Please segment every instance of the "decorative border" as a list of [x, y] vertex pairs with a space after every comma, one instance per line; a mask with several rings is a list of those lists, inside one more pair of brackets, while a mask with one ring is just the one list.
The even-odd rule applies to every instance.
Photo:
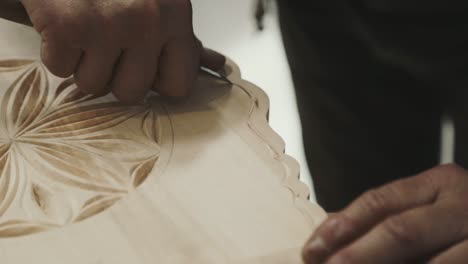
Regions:
[[236, 86], [245, 91], [254, 101], [249, 117], [248, 125], [261, 141], [267, 145], [273, 155], [274, 159], [283, 165], [283, 178], [282, 182], [283, 186], [289, 190], [292, 195], [293, 203], [296, 207], [311, 223], [314, 228], [322, 221], [326, 218], [326, 212], [318, 205], [310, 201], [310, 192], [308, 186], [300, 180], [300, 166], [297, 160], [285, 153], [285, 143], [279, 134], [277, 134], [269, 124], [268, 120], [270, 104], [268, 95], [259, 87], [246, 80], [242, 79], [240, 70], [237, 64], [228, 57], [222, 74]]

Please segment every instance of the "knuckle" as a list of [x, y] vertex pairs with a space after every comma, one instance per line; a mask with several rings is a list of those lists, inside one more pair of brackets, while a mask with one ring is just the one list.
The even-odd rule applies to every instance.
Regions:
[[121, 16], [125, 19], [129, 18], [134, 21], [146, 22], [142, 24], [145, 26], [154, 26], [154, 20], [160, 17], [160, 10], [159, 6], [156, 1], [139, 1], [137, 2], [121, 12]]
[[367, 191], [361, 198], [362, 206], [363, 206], [368, 210], [373, 213], [378, 214], [384, 210], [388, 205], [389, 204], [388, 197], [392, 197], [388, 195], [384, 189], [374, 189]]
[[438, 168], [443, 168], [454, 171], [459, 171], [464, 169], [460, 166], [454, 163], [449, 163], [451, 164], [447, 164], [439, 165]]
[[437, 175], [444, 174], [444, 176], [447, 175], [458, 175], [462, 174], [465, 170], [460, 166], [456, 164], [443, 164], [445, 165], [440, 165], [434, 168], [434, 172], [435, 171]]
[[110, 32], [116, 32], [115, 36], [110, 36], [110, 38], [117, 38], [119, 42], [128, 43], [126, 44], [134, 45], [138, 43], [149, 41], [155, 41], [160, 35], [161, 26], [160, 19], [161, 18], [160, 9], [156, 1], [139, 1], [124, 9], [117, 12], [112, 18], [114, 27]]
[[456, 164], [443, 164], [445, 165], [440, 165], [432, 169], [431, 172], [430, 177], [428, 177], [430, 181], [437, 186], [457, 185], [461, 179], [465, 180], [466, 176], [466, 170], [462, 167]]
[[62, 21], [56, 24], [52, 24], [46, 28], [41, 32], [42, 39], [53, 41], [57, 43], [62, 43], [68, 45], [81, 45], [87, 42], [88, 39], [90, 39], [89, 34], [90, 30], [86, 30], [87, 26], [84, 25], [85, 21], [79, 21], [73, 18], [64, 17]]
[[417, 244], [421, 242], [421, 235], [418, 234], [417, 229], [411, 226], [405, 219], [400, 216], [396, 216], [388, 219], [383, 222], [382, 226], [384, 231], [392, 240], [397, 242], [399, 245], [406, 246], [412, 246]]
[[54, 24], [57, 19], [56, 18], [55, 14], [50, 12], [50, 9], [35, 9], [30, 11], [29, 15], [35, 29], [41, 34], [49, 27]]
[[65, 16], [63, 22], [58, 25], [55, 30], [58, 35], [59, 33], [62, 39], [71, 43], [81, 42], [84, 40], [88, 39], [88, 36], [91, 31], [88, 29], [92, 27], [90, 27], [88, 19], [78, 18], [79, 17], [68, 15], [70, 16]]

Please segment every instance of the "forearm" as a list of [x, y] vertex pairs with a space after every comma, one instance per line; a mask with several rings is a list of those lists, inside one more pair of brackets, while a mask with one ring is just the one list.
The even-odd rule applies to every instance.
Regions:
[[31, 22], [24, 8], [21, 3], [17, 0], [0, 0], [0, 18], [1, 18], [15, 22], [28, 25], [31, 25]]

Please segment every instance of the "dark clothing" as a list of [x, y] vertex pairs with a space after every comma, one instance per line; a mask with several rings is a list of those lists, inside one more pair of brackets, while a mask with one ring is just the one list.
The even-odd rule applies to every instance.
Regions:
[[[443, 7], [430, 3], [436, 1], [372, 0], [353, 1], [327, 0], [279, 0], [280, 23], [286, 50], [294, 81], [303, 131], [306, 155], [313, 179], [318, 202], [329, 212], [341, 209], [366, 190], [399, 178], [413, 175], [438, 164], [441, 118], [442, 114], [450, 114], [453, 118], [457, 135], [455, 159], [461, 165], [468, 166], [468, 10], [468, 3], [453, 0], [436, 2]], [[409, 2], [429, 3], [423, 8], [412, 7]], [[450, 9], [449, 2], [458, 7]]]

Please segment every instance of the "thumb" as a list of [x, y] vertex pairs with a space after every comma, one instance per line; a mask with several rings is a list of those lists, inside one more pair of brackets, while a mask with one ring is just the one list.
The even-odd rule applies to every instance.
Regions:
[[216, 72], [222, 70], [226, 62], [226, 57], [221, 54], [215, 51], [210, 49], [204, 48], [202, 51], [200, 59], [200, 65], [209, 69]]

